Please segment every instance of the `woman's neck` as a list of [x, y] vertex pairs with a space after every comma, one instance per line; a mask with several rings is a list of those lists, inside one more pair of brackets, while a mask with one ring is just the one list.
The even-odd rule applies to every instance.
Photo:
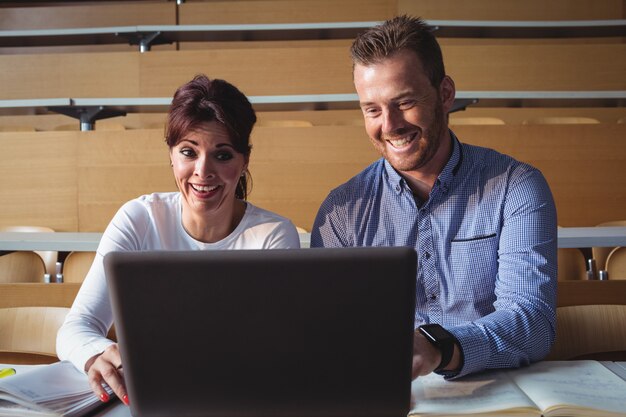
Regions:
[[229, 213], [219, 212], [212, 213], [210, 216], [204, 215], [197, 215], [194, 213], [185, 213], [191, 211], [183, 206], [182, 217], [182, 224], [187, 233], [196, 240], [206, 243], [214, 243], [224, 239], [232, 233], [241, 221], [245, 213], [246, 207], [246, 203], [241, 200], [235, 200], [232, 209], [224, 210]]

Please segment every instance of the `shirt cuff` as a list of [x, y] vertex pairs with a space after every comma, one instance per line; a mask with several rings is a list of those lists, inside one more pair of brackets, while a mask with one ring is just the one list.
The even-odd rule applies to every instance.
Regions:
[[106, 348], [115, 343], [111, 340], [104, 338], [99, 338], [87, 342], [81, 347], [77, 349], [69, 355], [68, 359], [74, 366], [82, 372], [85, 373], [85, 363], [95, 355], [101, 354]]
[[455, 378], [484, 370], [491, 354], [488, 343], [485, 339], [484, 334], [478, 326], [468, 325], [448, 328], [447, 330], [457, 338], [463, 355], [463, 365], [461, 369], [454, 377]]

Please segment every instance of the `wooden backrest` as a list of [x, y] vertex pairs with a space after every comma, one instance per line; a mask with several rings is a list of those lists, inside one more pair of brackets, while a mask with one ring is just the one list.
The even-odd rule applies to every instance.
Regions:
[[18, 251], [0, 256], [0, 282], [4, 283], [15, 282], [37, 282], [42, 283], [46, 272], [44, 263], [40, 256], [34, 252], [30, 251]]
[[56, 335], [70, 308], [62, 307], [31, 307], [22, 307], [0, 308], [0, 361], [10, 358], [14, 360], [20, 358], [20, 363], [50, 363], [58, 360], [56, 353]]
[[561, 307], [557, 309], [557, 337], [549, 358], [553, 360], [588, 359], [605, 360], [626, 360], [626, 305], [590, 305]]
[[[72, 305], [81, 285], [80, 283], [47, 284], [39, 283], [10, 283], [6, 284], [0, 283], [0, 310], [7, 310], [18, 307], [40, 307], [44, 308], [55, 307], [61, 307], [69, 309]], [[38, 354], [34, 353], [14, 352], [0, 352], [0, 363], [50, 363], [57, 360], [56, 356], [50, 356], [44, 353]], [[107, 337], [112, 340], [116, 340], [115, 328], [113, 326], [109, 331]]]
[[552, 360], [587, 359], [608, 360], [626, 360], [626, 293], [626, 281], [563, 281], [558, 283], [557, 334], [555, 343], [547, 359]]
[[[46, 272], [52, 276], [56, 273], [56, 263], [58, 259], [58, 251], [35, 251], [42, 259], [44, 261]], [[0, 227], [0, 231], [9, 232], [22, 232], [26, 233], [33, 232], [54, 232], [55, 230], [49, 227], [43, 226], [6, 226], [4, 227]]]
[[609, 275], [609, 279], [616, 280], [626, 280], [626, 247], [617, 247], [608, 255], [606, 263], [606, 269]]
[[66, 258], [63, 264], [64, 283], [82, 283], [94, 260], [96, 253], [94, 252], [71, 252]]
[[[615, 248], [613, 247], [593, 247], [592, 250], [592, 256], [596, 261], [598, 269], [606, 269], [606, 261], [609, 255]], [[626, 220], [616, 220], [614, 221], [604, 222], [597, 225], [598, 227], [621, 226], [626, 226]]]
[[573, 280], [583, 280], [587, 278], [586, 273], [586, 269], [585, 258], [582, 252], [576, 248], [559, 248], [557, 253], [558, 259], [558, 281]]

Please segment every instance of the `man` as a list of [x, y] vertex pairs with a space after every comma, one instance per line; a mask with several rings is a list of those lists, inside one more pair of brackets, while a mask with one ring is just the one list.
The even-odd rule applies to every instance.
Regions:
[[516, 367], [540, 360], [549, 352], [555, 336], [556, 270], [556, 211], [550, 190], [542, 174], [532, 167], [492, 150], [461, 143], [447, 127], [447, 114], [454, 103], [455, 83], [445, 72], [440, 47], [427, 26], [419, 20], [401, 15], [358, 36], [351, 48], [354, 82], [370, 140], [383, 157], [346, 183], [331, 192], [320, 208], [312, 230], [311, 247], [371, 246], [407, 246], [416, 248], [418, 256], [413, 372], [414, 377], [435, 371], [449, 377], [457, 377], [490, 368]]

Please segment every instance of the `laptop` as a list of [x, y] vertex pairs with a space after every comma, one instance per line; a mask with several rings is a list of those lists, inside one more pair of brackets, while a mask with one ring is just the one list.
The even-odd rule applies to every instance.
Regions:
[[340, 248], [167, 252], [117, 252], [108, 254], [104, 261], [132, 415], [138, 417], [174, 416], [269, 417], [407, 416], [410, 405], [410, 397], [416, 265], [417, 255], [412, 248]]

